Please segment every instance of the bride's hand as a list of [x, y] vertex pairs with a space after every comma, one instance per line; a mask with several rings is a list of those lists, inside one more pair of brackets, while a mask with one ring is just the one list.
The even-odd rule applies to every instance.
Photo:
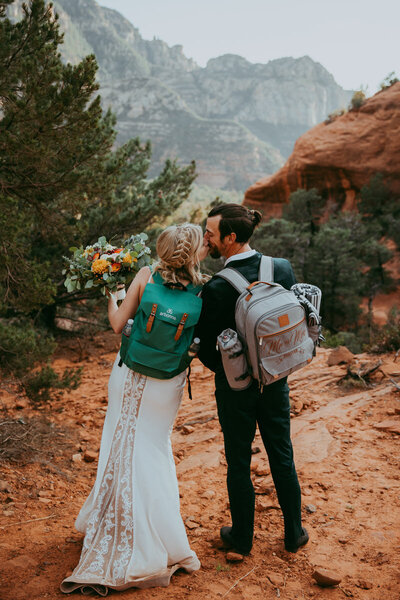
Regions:
[[207, 243], [205, 239], [203, 242], [203, 244], [198, 253], [198, 255], [199, 261], [200, 261], [204, 260], [207, 256], [210, 250], [210, 248]]
[[116, 291], [115, 292], [111, 292], [108, 288], [105, 289], [105, 293], [106, 295], [109, 299], [113, 299], [115, 301], [124, 299], [126, 295], [125, 289], [125, 285], [121, 284], [119, 284]]

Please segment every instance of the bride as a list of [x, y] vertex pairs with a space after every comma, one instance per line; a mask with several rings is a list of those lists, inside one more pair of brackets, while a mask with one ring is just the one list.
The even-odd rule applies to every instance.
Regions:
[[[107, 595], [109, 589], [124, 590], [130, 587], [168, 586], [173, 573], [180, 567], [190, 573], [200, 568], [200, 563], [194, 551], [190, 548], [180, 511], [178, 486], [170, 439], [172, 428], [182, 397], [186, 379], [186, 370], [170, 379], [156, 379], [134, 371], [122, 364], [118, 353], [109, 380], [109, 401], [102, 436], [96, 481], [76, 520], [76, 528], [85, 534], [80, 560], [73, 573], [61, 583], [60, 590], [67, 593], [80, 589], [84, 594], [94, 591], [103, 596]], [[157, 241], [158, 261], [154, 270], [154, 277], [165, 283], [199, 286], [208, 278], [200, 273], [199, 262], [207, 253], [200, 226], [191, 224], [169, 227], [163, 231]], [[120, 333], [128, 319], [135, 315], [146, 285], [154, 282], [150, 267], [144, 267], [138, 273], [129, 288], [122, 304], [118, 307], [115, 295], [110, 294], [108, 308], [109, 319], [114, 332]]]

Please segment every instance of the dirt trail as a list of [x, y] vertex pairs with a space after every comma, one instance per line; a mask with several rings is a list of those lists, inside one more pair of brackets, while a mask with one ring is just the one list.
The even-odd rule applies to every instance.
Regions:
[[[329, 350], [321, 350], [311, 365], [291, 377], [292, 427], [295, 455], [303, 496], [304, 523], [310, 534], [310, 543], [295, 555], [284, 552], [282, 520], [260, 436], [256, 435], [252, 468], [257, 495], [254, 550], [242, 563], [230, 564], [215, 542], [220, 527], [229, 522], [225, 477], [226, 465], [213, 394], [213, 376], [196, 361], [192, 370], [193, 401], [184, 400], [172, 435], [181, 495], [181, 510], [192, 546], [202, 562], [202, 570], [192, 575], [176, 573], [169, 587], [126, 591], [120, 598], [190, 600], [230, 598], [260, 600], [280, 598], [289, 600], [315, 598], [337, 600], [345, 597], [369, 600], [398, 600], [400, 596], [399, 566], [400, 532], [398, 449], [400, 426], [400, 394], [388, 378], [400, 381], [400, 361], [389, 355], [383, 357], [382, 372], [376, 372], [371, 388], [345, 388], [336, 384], [346, 372], [346, 365], [328, 367]], [[79, 352], [87, 353], [83, 383], [79, 389], [52, 403], [50, 420], [59, 428], [53, 431], [53, 441], [29, 462], [2, 464], [0, 476], [1, 600], [66, 599], [58, 590], [59, 583], [78, 561], [82, 536], [74, 531], [74, 520], [94, 480], [102, 425], [106, 408], [106, 385], [118, 343], [117, 337], [107, 333]], [[18, 410], [16, 396], [3, 389], [0, 393], [0, 403], [13, 418], [28, 419], [39, 414], [21, 402]], [[339, 588], [320, 588], [310, 577], [316, 565], [331, 570], [342, 578]], [[78, 347], [72, 346], [55, 360], [56, 369], [77, 365]], [[376, 360], [363, 355], [358, 360]]]

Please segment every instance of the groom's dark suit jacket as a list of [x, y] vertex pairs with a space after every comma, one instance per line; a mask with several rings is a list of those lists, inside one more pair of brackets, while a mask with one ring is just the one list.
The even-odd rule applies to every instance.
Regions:
[[[224, 374], [220, 353], [216, 350], [217, 337], [224, 329], [229, 328], [236, 330], [235, 317], [235, 306], [239, 294], [231, 285], [222, 278], [214, 276], [211, 280], [204, 285], [202, 292], [203, 306], [196, 334], [200, 339], [200, 346], [199, 357], [202, 363], [216, 373], [216, 387], [229, 387]], [[237, 269], [251, 283], [258, 280], [258, 273], [262, 254], [258, 253], [242, 260], [236, 259], [226, 265]], [[274, 281], [288, 290], [296, 281], [290, 262], [282, 258], [274, 258]]]

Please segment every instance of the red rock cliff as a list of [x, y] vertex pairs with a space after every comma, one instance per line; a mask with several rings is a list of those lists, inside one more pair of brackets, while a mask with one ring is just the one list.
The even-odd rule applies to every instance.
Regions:
[[284, 166], [273, 175], [260, 180], [249, 188], [245, 194], [244, 205], [262, 210], [265, 218], [281, 216], [283, 205], [288, 202], [290, 194], [300, 188], [308, 189], [316, 187], [322, 195], [335, 204], [339, 202], [345, 210], [355, 208], [357, 194], [363, 185], [369, 182], [370, 177], [378, 172], [383, 174], [387, 183], [396, 194], [400, 194], [400, 82], [372, 96], [359, 110], [352, 110], [328, 124], [322, 123], [308, 131], [297, 140], [292, 154]]

